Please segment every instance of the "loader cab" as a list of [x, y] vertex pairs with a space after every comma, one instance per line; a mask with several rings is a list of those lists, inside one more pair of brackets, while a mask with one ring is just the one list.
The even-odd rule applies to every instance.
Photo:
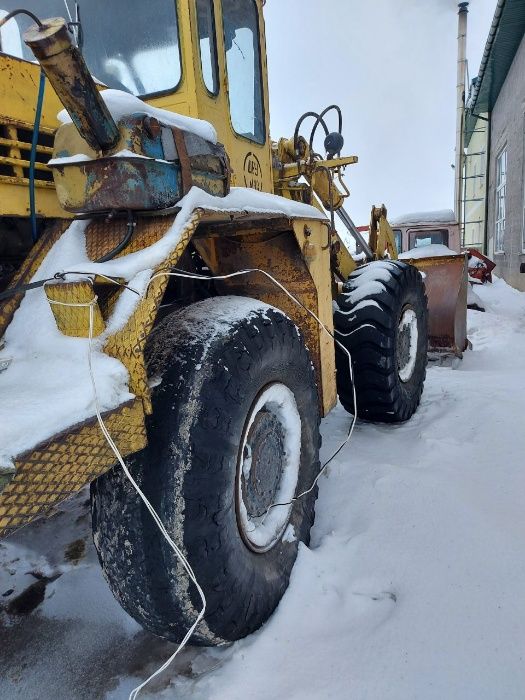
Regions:
[[[263, 0], [131, 0], [125, 2], [108, 2], [104, 0], [26, 0], [24, 6], [42, 18], [61, 16], [80, 22], [80, 45], [89, 68], [94, 77], [109, 87], [130, 92], [155, 106], [211, 122], [217, 131], [219, 140], [225, 145], [233, 170], [232, 184], [269, 192], [273, 192], [269, 130], [267, 72], [263, 10]], [[32, 56], [21, 40], [21, 35], [30, 23], [25, 17], [16, 17], [2, 32], [0, 49], [25, 61], [33, 61]], [[0, 0], [0, 14], [5, 14], [21, 4], [15, 0]]]

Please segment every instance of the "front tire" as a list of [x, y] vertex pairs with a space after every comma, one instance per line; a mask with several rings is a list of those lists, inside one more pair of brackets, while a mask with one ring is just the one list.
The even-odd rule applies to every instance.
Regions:
[[[289, 502], [294, 495], [310, 487], [319, 470], [319, 418], [317, 388], [309, 354], [294, 324], [277, 309], [243, 297], [221, 297], [200, 302], [168, 316], [154, 331], [147, 353], [149, 373], [158, 383], [153, 392], [153, 413], [147, 422], [148, 448], [128, 460], [130, 470], [191, 565], [207, 599], [206, 613], [191, 642], [208, 646], [241, 638], [258, 629], [274, 611], [286, 589], [300, 542], [308, 543], [317, 489], [289, 506], [271, 509], [266, 519], [262, 516], [272, 502]], [[155, 634], [179, 643], [200, 612], [201, 602], [197, 591], [118, 465], [92, 485], [93, 535], [104, 573], [116, 598], [131, 616]]]
[[[359, 268], [351, 274], [336, 302], [334, 313], [335, 338], [351, 353], [353, 367], [358, 417], [366, 420], [384, 422], [400, 422], [408, 420], [416, 410], [420, 402], [426, 374], [428, 342], [428, 318], [427, 301], [422, 276], [416, 268], [401, 261], [377, 261]], [[348, 356], [336, 345], [337, 388], [340, 400], [347, 412], [354, 413], [353, 387], [348, 362]]]

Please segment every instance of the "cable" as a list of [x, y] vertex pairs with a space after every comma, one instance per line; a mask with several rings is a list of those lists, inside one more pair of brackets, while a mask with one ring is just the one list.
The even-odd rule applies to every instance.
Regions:
[[15, 9], [3, 17], [0, 21], [0, 28], [5, 24], [11, 19], [20, 14], [24, 14], [30, 17], [40, 28], [44, 27], [43, 23], [40, 21], [36, 15], [29, 11], [24, 9]]
[[132, 210], [128, 210], [127, 215], [128, 220], [127, 221], [126, 233], [118, 245], [106, 254], [93, 261], [96, 263], [103, 263], [111, 260], [124, 250], [129, 245], [137, 222], [134, 219]]
[[73, 22], [73, 18], [69, 8], [67, 0], [64, 0], [65, 7], [69, 18], [70, 22]]
[[38, 94], [34, 121], [30, 156], [29, 179], [29, 188], [30, 214], [33, 244], [38, 240], [38, 234], [36, 213], [35, 190], [35, 167], [39, 132], [42, 110], [45, 88], [45, 73], [41, 68], [40, 74]]
[[88, 360], [89, 372], [94, 395], [95, 410], [99, 426], [106, 440], [128, 479], [148, 510], [164, 538], [183, 566], [189, 577], [196, 587], [202, 602], [202, 608], [196, 619], [175, 651], [164, 664], [160, 667], [130, 693], [129, 700], [136, 700], [142, 689], [152, 680], [166, 669], [185, 646], [200, 622], [203, 618], [206, 610], [206, 599], [203, 591], [190, 564], [180, 549], [168, 533], [161, 519], [129, 471], [121, 454], [113, 440], [102, 418], [92, 363], [94, 318], [94, 307], [99, 299], [94, 295], [92, 301], [85, 303], [72, 303], [50, 300], [50, 304], [71, 307], [80, 307], [89, 308], [89, 345]]
[[333, 110], [337, 112], [338, 116], [338, 133], [341, 134], [342, 132], [342, 112], [339, 106], [334, 104], [326, 108], [319, 114], [313, 127], [310, 136], [309, 146], [311, 151], [313, 148], [313, 143], [318, 126], [321, 124], [325, 130], [325, 135], [327, 130], [326, 124], [324, 119], [327, 113]]
[[99, 272], [95, 273], [79, 271], [56, 272], [53, 277], [15, 286], [7, 289], [0, 293], [0, 302], [18, 294], [24, 294], [28, 291], [45, 286], [48, 282], [52, 282], [58, 280], [65, 281], [66, 275], [76, 275], [89, 277], [94, 276], [102, 278], [116, 285], [125, 288], [141, 297], [140, 292], [122, 282], [117, 278], [109, 276]]
[[0, 293], [0, 301], [2, 301], [18, 294], [25, 294], [25, 292], [44, 286], [48, 282], [54, 281], [59, 279], [63, 280], [66, 273], [56, 273], [53, 277], [15, 286], [16, 287], [9, 288]]

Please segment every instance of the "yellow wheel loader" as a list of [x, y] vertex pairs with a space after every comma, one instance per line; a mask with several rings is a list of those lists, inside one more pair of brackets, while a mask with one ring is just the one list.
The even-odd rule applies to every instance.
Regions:
[[[301, 116], [292, 137], [271, 142], [262, 0], [158, 0], [126, 2], [27, 0], [22, 12], [12, 0], [0, 0], [0, 249], [1, 253], [0, 358], [0, 536], [4, 536], [52, 511], [57, 504], [90, 483], [94, 540], [109, 586], [127, 612], [153, 633], [180, 643], [202, 609], [201, 587], [207, 606], [191, 641], [210, 645], [238, 639], [257, 629], [272, 613], [285, 591], [300, 542], [309, 543], [319, 473], [319, 420], [335, 406], [338, 394], [345, 408], [360, 417], [385, 422], [405, 421], [416, 411], [422, 393], [427, 361], [427, 304], [422, 274], [398, 257], [384, 208], [373, 210], [370, 237], [364, 240], [341, 205], [348, 193], [342, 181], [343, 169], [358, 159], [342, 156], [342, 115], [336, 106]], [[344, 226], [340, 236], [335, 228], [336, 213]]]

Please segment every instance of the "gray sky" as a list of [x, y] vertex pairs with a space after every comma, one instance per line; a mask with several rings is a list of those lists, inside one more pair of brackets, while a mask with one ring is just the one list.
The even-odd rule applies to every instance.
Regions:
[[[391, 216], [417, 210], [453, 208], [455, 127], [457, 36], [457, 2], [453, 0], [287, 0], [267, 0], [265, 11], [269, 70], [272, 137], [291, 136], [298, 117], [307, 110], [319, 111], [334, 102], [342, 106], [344, 119], [345, 153], [359, 156], [359, 163], [346, 169], [346, 180], [352, 195], [346, 206], [357, 224], [368, 224], [370, 205], [385, 203]], [[468, 45], [469, 71], [472, 79], [477, 73], [497, 0], [472, 0], [470, 4]]]

